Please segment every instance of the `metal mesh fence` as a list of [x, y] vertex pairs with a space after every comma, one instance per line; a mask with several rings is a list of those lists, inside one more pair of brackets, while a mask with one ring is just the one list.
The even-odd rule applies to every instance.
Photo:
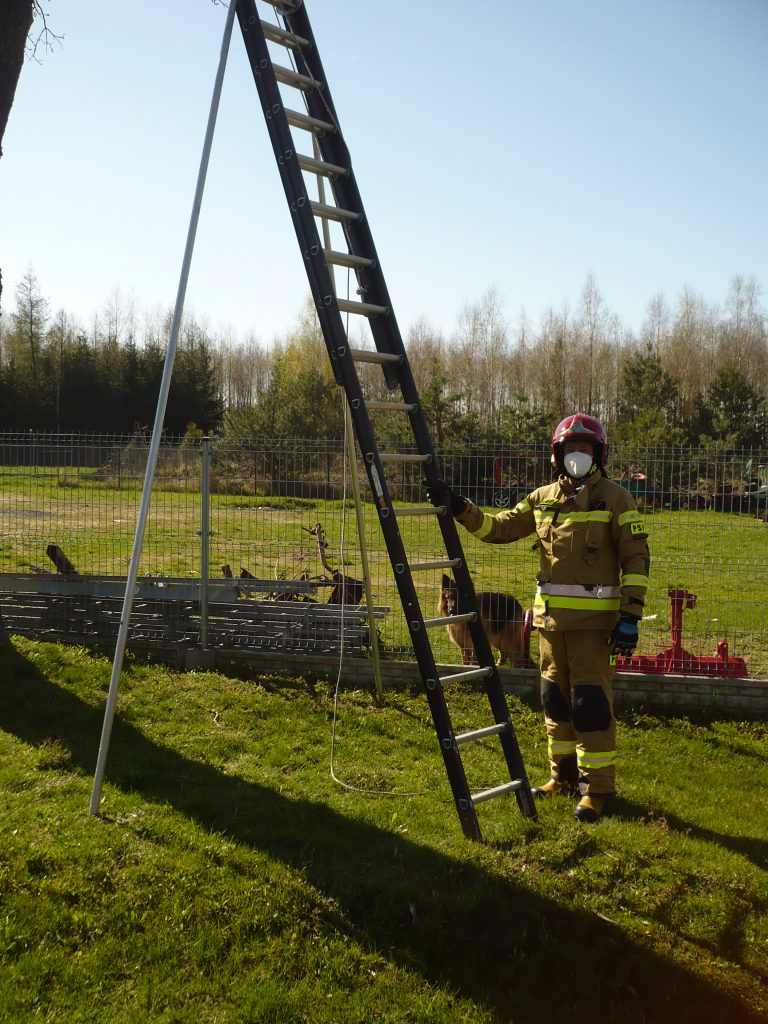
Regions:
[[[132, 635], [184, 643], [283, 649], [292, 653], [338, 650], [340, 629], [344, 628], [346, 649], [365, 654], [369, 639], [364, 615], [357, 611], [363, 574], [348, 462], [342, 441], [270, 440], [237, 445], [168, 439], [161, 447], [142, 553]], [[0, 606], [13, 627], [44, 635], [116, 634], [121, 594], [130, 559], [149, 446], [148, 437], [5, 435], [0, 435]], [[634, 448], [612, 450], [608, 470], [633, 494], [646, 517], [652, 555], [651, 578], [639, 653], [650, 655], [668, 648], [673, 627], [671, 591], [691, 596], [683, 603], [682, 644], [693, 656], [707, 658], [726, 642], [730, 655], [746, 659], [750, 677], [768, 678], [768, 642], [766, 635], [768, 577], [768, 451]], [[553, 477], [547, 448], [446, 446], [439, 450], [445, 476], [454, 488], [489, 509], [508, 507]], [[369, 575], [384, 657], [414, 657], [364, 471], [359, 465]], [[478, 589], [513, 593], [525, 608], [532, 602], [538, 557], [527, 539], [512, 545], [484, 545], [462, 533], [465, 552]], [[411, 560], [430, 560], [443, 552], [435, 517], [402, 517], [399, 525]], [[395, 505], [425, 504], [419, 467], [406, 462], [387, 477]], [[441, 573], [418, 573], [419, 597], [425, 616], [436, 614]], [[434, 638], [438, 661], [457, 662], [457, 651], [443, 630]], [[344, 582], [345, 605], [338, 608]]]

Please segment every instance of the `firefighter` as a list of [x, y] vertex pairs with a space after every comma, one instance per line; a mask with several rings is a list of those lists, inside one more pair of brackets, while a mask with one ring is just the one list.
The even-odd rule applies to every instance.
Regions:
[[427, 485], [427, 496], [434, 506], [447, 504], [457, 521], [480, 541], [506, 544], [536, 533], [540, 562], [532, 625], [539, 630], [541, 694], [547, 733], [551, 779], [532, 790], [537, 799], [559, 794], [579, 795], [574, 817], [585, 823], [596, 823], [609, 808], [615, 794], [616, 724], [613, 709], [612, 682], [616, 655], [631, 656], [638, 642], [638, 623], [642, 617], [650, 563], [646, 529], [631, 495], [604, 472], [608, 448], [606, 431], [598, 419], [578, 412], [560, 421], [552, 436], [551, 461], [559, 476], [555, 482], [535, 490], [512, 509], [493, 514], [484, 513], [465, 496], [456, 493], [442, 480]]

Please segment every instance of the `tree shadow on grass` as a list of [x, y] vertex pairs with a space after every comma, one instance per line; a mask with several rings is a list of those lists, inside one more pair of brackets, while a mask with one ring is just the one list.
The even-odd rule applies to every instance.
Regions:
[[715, 843], [745, 857], [762, 869], [768, 869], [768, 842], [758, 837], [734, 836], [708, 829], [695, 824], [666, 811], [660, 812], [653, 811], [623, 797], [619, 797], [616, 802], [615, 816], [626, 820], [655, 821], [678, 833]]
[[[678, 1024], [758, 1024], [743, 1005], [700, 978], [646, 950], [610, 923], [592, 914], [566, 908], [477, 867], [340, 814], [319, 803], [288, 798], [258, 784], [231, 777], [155, 743], [116, 716], [106, 780], [112, 785], [170, 805], [208, 829], [221, 833], [283, 862], [336, 902], [361, 943], [422, 976], [429, 984], [443, 987], [490, 1009], [498, 1021], [519, 1024], [555, 1024], [564, 1020], [598, 1018], [602, 1024], [648, 1024], [673, 1020]], [[47, 680], [31, 663], [13, 649], [0, 652], [0, 727], [32, 745], [54, 738], [69, 749], [74, 767], [93, 774], [104, 713]]]

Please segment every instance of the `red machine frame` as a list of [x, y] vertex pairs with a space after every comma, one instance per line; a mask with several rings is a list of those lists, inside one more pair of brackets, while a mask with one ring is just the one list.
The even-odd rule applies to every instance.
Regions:
[[743, 658], [730, 656], [728, 642], [724, 640], [717, 642], [715, 656], [696, 656], [685, 650], [682, 644], [682, 626], [683, 610], [695, 608], [697, 596], [683, 589], [668, 589], [671, 606], [671, 647], [656, 655], [634, 655], [628, 658], [617, 656], [616, 671], [652, 674], [675, 674], [716, 677], [744, 678], [748, 676], [747, 665]]
[[[696, 656], [685, 650], [682, 644], [682, 624], [683, 610], [695, 608], [697, 596], [683, 589], [668, 589], [671, 605], [671, 626], [672, 646], [657, 655], [634, 655], [628, 658], [619, 656], [616, 660], [616, 671], [661, 675], [670, 674], [713, 677], [748, 678], [747, 663], [742, 657], [730, 657], [728, 642], [724, 640], [717, 643], [715, 656]], [[527, 663], [532, 664], [530, 657], [530, 636], [532, 628], [532, 609], [526, 609], [524, 623], [524, 647]]]

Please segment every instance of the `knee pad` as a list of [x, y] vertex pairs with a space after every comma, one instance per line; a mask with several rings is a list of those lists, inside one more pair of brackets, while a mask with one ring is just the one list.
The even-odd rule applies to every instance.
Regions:
[[567, 702], [559, 687], [549, 679], [541, 678], [541, 703], [546, 716], [557, 723], [570, 722], [571, 717]]
[[609, 729], [612, 719], [612, 715], [610, 706], [607, 696], [601, 687], [596, 685], [578, 685], [574, 687], [572, 700], [573, 712], [573, 724], [577, 732], [584, 732], [603, 731]]

